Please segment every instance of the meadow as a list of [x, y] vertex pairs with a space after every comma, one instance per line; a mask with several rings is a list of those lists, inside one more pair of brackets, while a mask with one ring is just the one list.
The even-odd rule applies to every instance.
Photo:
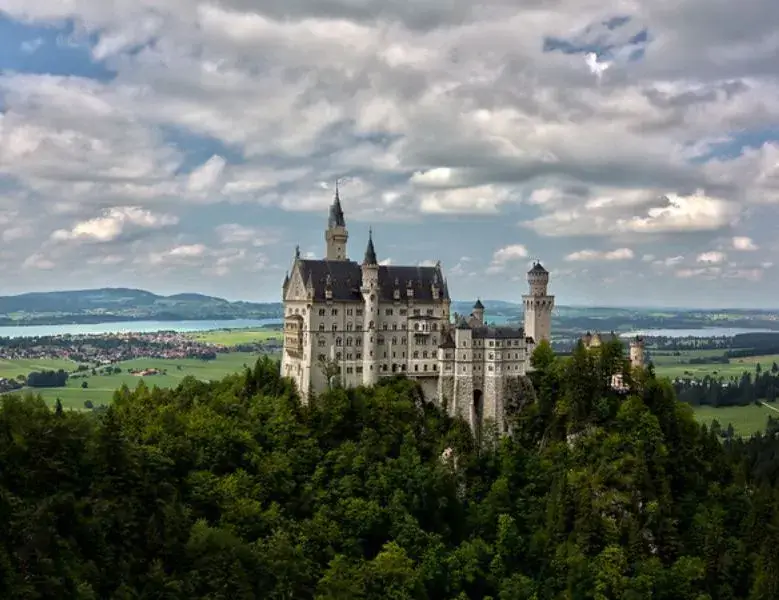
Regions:
[[273, 340], [282, 341], [282, 331], [278, 329], [264, 328], [258, 329], [213, 330], [210, 331], [194, 332], [187, 336], [202, 343], [218, 344], [230, 347], [242, 344], [248, 344]]
[[702, 406], [693, 407], [695, 418], [700, 422], [709, 426], [716, 418], [723, 430], [727, 428], [728, 424], [732, 424], [736, 435], [748, 437], [754, 433], [765, 430], [768, 416], [779, 417], [779, 409], [769, 407], [765, 405], [757, 405], [752, 404], [745, 406], [718, 407]]
[[707, 375], [728, 378], [732, 376], [739, 376], [745, 371], [754, 372], [758, 362], [763, 369], [769, 369], [774, 361], [779, 363], [779, 355], [769, 355], [738, 358], [732, 358], [728, 364], [712, 362], [708, 363], [689, 364], [690, 358], [701, 358], [723, 356], [724, 350], [691, 350], [684, 351], [678, 356], [668, 354], [652, 353], [652, 360], [657, 374], [671, 378], [688, 378], [701, 379]]
[[[241, 370], [246, 366], [253, 366], [260, 355], [256, 353], [238, 352], [217, 354], [217, 360], [207, 361], [195, 359], [181, 359], [171, 360], [147, 358], [121, 362], [111, 366], [122, 368], [120, 373], [88, 375], [84, 377], [71, 378], [65, 387], [27, 389], [34, 393], [38, 393], [50, 404], [54, 404], [58, 397], [65, 408], [84, 409], [88, 399], [96, 406], [110, 403], [114, 392], [124, 384], [134, 389], [142, 379], [148, 387], [168, 388], [177, 386], [184, 377], [191, 376], [204, 381], [219, 379], [227, 375]], [[128, 370], [144, 370], [155, 369], [165, 372], [160, 374], [143, 377], [131, 374]], [[74, 368], [76, 364], [69, 362], [69, 371]], [[82, 388], [83, 381], [87, 383], [88, 388]]]
[[25, 376], [34, 371], [55, 370], [63, 369], [67, 371], [73, 370], [77, 365], [71, 361], [66, 359], [52, 359], [40, 358], [38, 359], [13, 359], [15, 360], [0, 359], [0, 378], [13, 379], [20, 375]]

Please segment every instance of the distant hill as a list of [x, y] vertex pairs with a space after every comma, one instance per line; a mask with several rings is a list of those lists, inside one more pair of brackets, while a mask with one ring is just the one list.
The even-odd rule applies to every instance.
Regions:
[[204, 320], [278, 318], [283, 314], [281, 303], [231, 302], [222, 298], [193, 293], [186, 293], [163, 296], [144, 290], [124, 288], [101, 288], [97, 289], [30, 293], [0, 297], [0, 324], [33, 324], [90, 323], [125, 320]]

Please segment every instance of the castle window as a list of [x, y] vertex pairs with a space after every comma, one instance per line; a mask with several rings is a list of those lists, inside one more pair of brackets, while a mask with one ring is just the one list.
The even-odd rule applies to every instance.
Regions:
[[336, 346], [341, 346], [342, 344], [342, 339], [341, 337], [337, 337], [336, 340]]
[[352, 316], [353, 314], [353, 309], [351, 308], [347, 308], [346, 311], [347, 316]]
[[426, 359], [428, 358], [428, 353], [427, 351], [423, 351], [423, 358]]
[[357, 354], [356, 352], [356, 360], [361, 360], [362, 358], [362, 354], [358, 352]]
[[493, 371], [493, 366], [491, 365], [489, 365], [488, 368], [489, 371]]
[[320, 323], [319, 326], [319, 331], [325, 331], [325, 325], [324, 323]]
[[413, 356], [414, 359], [418, 359], [419, 357], [419, 353], [418, 351], [414, 351]]
[[402, 323], [401, 326], [401, 330], [405, 331], [406, 329], [406, 323]]
[[434, 312], [433, 309], [427, 309], [426, 313], [428, 317], [429, 316], [433, 316]]
[[337, 316], [338, 314], [338, 310], [334, 308], [334, 309], [331, 310], [331, 315], [333, 316]]
[[432, 366], [432, 370], [435, 371], [437, 371], [437, 364], [434, 363]]
[[392, 343], [393, 345], [397, 344], [397, 337], [394, 337], [393, 335], [392, 339]]
[[402, 316], [406, 316], [407, 314], [407, 309], [399, 309], [399, 315]]
[[419, 323], [415, 323], [414, 325], [414, 329], [415, 331], [419, 331], [420, 327]]
[[380, 345], [384, 344], [384, 340], [385, 341], [383, 336], [378, 336], [377, 339], [377, 344], [381, 344]]
[[393, 323], [392, 326], [393, 331], [396, 331], [398, 327], [397, 324], [398, 323]]
[[401, 343], [402, 345], [406, 345], [407, 341], [407, 339], [406, 337], [402, 337], [401, 339]]
[[374, 322], [372, 321], [370, 321], [368, 326], [369, 330], [373, 330], [374, 328]]
[[335, 359], [338, 361], [340, 361], [342, 357], [342, 356], [341, 352], [337, 352], [335, 356]]
[[428, 365], [426, 364], [424, 364], [423, 369], [425, 371], [429, 370], [428, 369]]
[[352, 331], [353, 327], [353, 323], [349, 322], [346, 325], [346, 331]]
[[353, 355], [349, 353], [348, 352], [346, 356], [347, 360], [351, 360], [353, 359]]
[[437, 345], [437, 338], [434, 336], [433, 335], [432, 341], [432, 345]]
[[326, 312], [325, 313], [325, 309], [321, 308], [323, 309], [319, 309], [318, 313], [320, 317], [321, 316], [325, 316]]
[[493, 353], [489, 353], [489, 358], [491, 361], [494, 357], [494, 354]]
[[385, 331], [388, 330], [388, 325], [387, 323], [383, 323], [382, 329]]
[[338, 324], [334, 323], [332, 325], [332, 330], [333, 332], [337, 331], [337, 325]]
[[431, 327], [432, 331], [437, 331], [437, 323], [433, 323]]
[[493, 341], [489, 341], [489, 346], [492, 347], [493, 347], [494, 343]]
[[383, 364], [382, 366], [382, 370], [386, 372], [388, 370], [388, 366], [387, 364]]
[[361, 308], [357, 308], [356, 311], [356, 316], [362, 316], [363, 314], [363, 309]]
[[393, 309], [389, 308], [385, 309], [385, 315], [388, 316], [392, 316], [393, 314]]
[[401, 371], [405, 372], [407, 370], [407, 366], [404, 364], [402, 364], [401, 367]]
[[351, 367], [347, 367], [346, 370], [347, 374], [351, 374], [353, 372], [353, 368]]
[[414, 365], [414, 370], [417, 371], [419, 370], [419, 365], [417, 364]]
[[352, 346], [353, 340], [351, 337], [347, 337], [346, 340], [346, 345], [348, 346]]
[[318, 341], [318, 346], [320, 347], [324, 347], [326, 343], [325, 339], [324, 338], [320, 338]]
[[464, 347], [468, 346], [467, 345], [467, 341], [464, 340], [461, 345]]
[[358, 337], [356, 338], [355, 339], [355, 346], [361, 346], [362, 344], [362, 339]]
[[320, 362], [324, 362], [326, 359], [326, 358], [325, 354], [320, 354], [318, 355], [318, 359]]
[[358, 374], [363, 372], [363, 370], [362, 366], [357, 366], [355, 369], [356, 373], [358, 373]]
[[414, 316], [418, 316], [422, 313], [420, 313], [420, 309], [413, 309], [413, 314]]

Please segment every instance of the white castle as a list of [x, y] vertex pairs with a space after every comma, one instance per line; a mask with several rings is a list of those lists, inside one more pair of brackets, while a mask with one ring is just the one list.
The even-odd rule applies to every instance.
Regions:
[[554, 297], [547, 293], [549, 274], [537, 261], [528, 273], [529, 293], [522, 296], [524, 307], [524, 328], [489, 326], [484, 319], [484, 305], [477, 299], [470, 317], [451, 319], [449, 290], [440, 262], [433, 266], [379, 265], [371, 231], [362, 264], [347, 259], [348, 234], [337, 187], [325, 236], [327, 256], [323, 259], [302, 259], [298, 248], [292, 266], [283, 283], [284, 323], [284, 344], [282, 360], [282, 374], [294, 380], [304, 400], [326, 389], [336, 381], [346, 387], [375, 384], [379, 378], [401, 374], [419, 381], [427, 399], [446, 407], [450, 414], [466, 418], [476, 432], [487, 418], [494, 420], [500, 430], [505, 430], [503, 406], [508, 381], [524, 375], [529, 369], [529, 359], [537, 341], [550, 339]]

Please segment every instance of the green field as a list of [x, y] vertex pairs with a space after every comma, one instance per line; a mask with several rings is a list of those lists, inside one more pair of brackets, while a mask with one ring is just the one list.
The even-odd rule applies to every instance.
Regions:
[[282, 333], [280, 329], [261, 328], [260, 329], [213, 330], [193, 333], [188, 336], [200, 342], [232, 346], [267, 341], [271, 339], [282, 340]]
[[[217, 355], [217, 359], [212, 361], [204, 361], [196, 359], [179, 359], [175, 360], [153, 359], [140, 359], [114, 364], [122, 369], [122, 373], [107, 375], [90, 375], [84, 378], [70, 378], [66, 387], [56, 388], [40, 388], [29, 390], [41, 395], [48, 402], [53, 404], [58, 397], [66, 408], [83, 409], [85, 400], [91, 400], [95, 406], [109, 403], [115, 390], [125, 384], [132, 389], [142, 380], [150, 387], [155, 386], [163, 388], [174, 387], [185, 377], [190, 375], [202, 380], [216, 380], [242, 369], [244, 365], [252, 366], [260, 356], [256, 353], [231, 352]], [[141, 377], [127, 373], [131, 369], [149, 369], [168, 370], [163, 374]], [[71, 371], [76, 364], [67, 361], [63, 361]], [[83, 390], [81, 385], [85, 380], [89, 386]], [[55, 368], [66, 367], [63, 363]]]
[[756, 432], [765, 430], [768, 416], [779, 417], [779, 410], [774, 410], [763, 405], [756, 405], [752, 404], [745, 406], [719, 407], [701, 406], [693, 407], [696, 419], [700, 422], [709, 425], [716, 419], [724, 430], [731, 423], [737, 435], [747, 437]]
[[683, 352], [680, 356], [675, 356], [660, 354], [652, 354], [652, 360], [657, 374], [672, 378], [683, 377], [700, 379], [707, 375], [723, 377], [739, 376], [745, 371], [754, 372], [757, 363], [761, 364], [763, 369], [769, 369], [774, 361], [779, 363], [779, 355], [771, 355], [737, 358], [731, 359], [730, 364], [713, 363], [691, 364], [685, 364], [691, 357], [718, 356], [723, 354], [723, 350], [695, 350]]
[[13, 379], [20, 375], [27, 375], [33, 371], [56, 370], [63, 369], [67, 371], [73, 370], [77, 365], [72, 361], [65, 359], [50, 359], [42, 358], [40, 359], [18, 359], [10, 360], [0, 359], [0, 378]]

